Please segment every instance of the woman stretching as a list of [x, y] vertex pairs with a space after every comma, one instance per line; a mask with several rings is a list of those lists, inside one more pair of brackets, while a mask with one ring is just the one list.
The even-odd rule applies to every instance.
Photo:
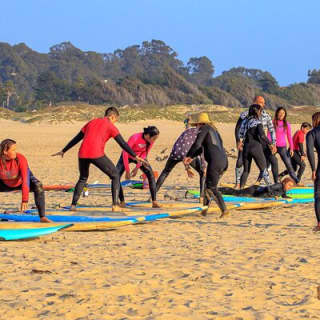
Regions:
[[[313, 129], [308, 133], [306, 137], [307, 155], [311, 168], [312, 172], [312, 179], [314, 182], [314, 192], [315, 208], [315, 212], [317, 220], [317, 224], [316, 231], [320, 231], [320, 161], [319, 163], [320, 155], [320, 111], [312, 115]], [[314, 148], [316, 149], [318, 160], [317, 168], [316, 169], [314, 153]]]
[[[164, 168], [159, 177], [156, 184], [157, 193], [161, 187], [166, 179], [177, 164], [183, 161], [191, 147], [196, 140], [199, 129], [199, 125], [197, 125], [197, 128], [187, 128], [179, 137], [176, 141], [173, 147], [169, 157]], [[200, 202], [203, 203], [203, 194], [204, 190], [205, 174], [206, 164], [203, 158], [203, 151], [200, 156], [196, 157], [189, 165], [185, 167], [188, 177], [193, 177], [193, 173], [190, 168], [190, 166], [198, 172], [200, 179]]]
[[227, 214], [226, 206], [221, 194], [217, 187], [219, 180], [228, 167], [228, 161], [221, 137], [216, 128], [211, 123], [208, 113], [201, 113], [196, 123], [199, 127], [199, 131], [196, 140], [193, 144], [188, 152], [184, 162], [185, 165], [189, 165], [192, 161], [192, 159], [204, 152], [204, 156], [207, 163], [206, 182], [206, 188], [204, 198], [204, 205], [210, 205], [211, 200], [213, 197], [222, 212], [221, 217]]
[[[155, 208], [160, 208], [160, 207], [156, 200], [156, 184], [155, 179], [152, 168], [149, 163], [146, 162], [144, 165], [137, 163], [136, 159], [130, 155], [125, 151], [123, 151], [118, 162], [116, 167], [119, 173], [120, 179], [124, 171], [126, 172], [126, 179], [130, 179], [131, 177], [135, 177], [137, 173], [139, 168], [147, 177], [149, 185], [152, 201], [152, 207]], [[138, 156], [142, 159], [147, 159], [148, 154], [159, 135], [159, 130], [154, 126], [150, 126], [144, 129], [144, 131], [133, 135], [129, 138], [128, 143], [129, 146], [135, 153]], [[121, 207], [125, 207], [125, 202], [123, 190], [120, 183], [120, 187], [119, 198]], [[130, 170], [129, 163], [133, 163], [137, 164], [135, 168], [130, 175]]]
[[41, 222], [52, 222], [45, 217], [45, 195], [41, 183], [33, 175], [28, 166], [28, 163], [25, 157], [21, 154], [16, 152], [16, 148], [17, 146], [15, 141], [11, 139], [4, 139], [0, 145], [0, 192], [9, 192], [17, 190], [22, 190], [22, 200], [20, 208], [20, 211], [23, 212], [28, 209], [29, 190], [30, 191], [34, 192], [34, 196], [36, 207], [37, 207]]
[[260, 105], [255, 104], [250, 106], [248, 116], [248, 118], [244, 120], [241, 126], [239, 134], [240, 142], [239, 146], [240, 150], [243, 149], [243, 155], [244, 169], [243, 173], [241, 177], [240, 186], [241, 190], [245, 186], [247, 179], [251, 169], [252, 159], [254, 159], [256, 164], [261, 172], [266, 184], [269, 185], [271, 184], [267, 168], [267, 162], [265, 156], [263, 152], [263, 148], [262, 144], [268, 144], [271, 150], [272, 145], [266, 136], [263, 129], [261, 121], [259, 120], [261, 109]]
[[121, 207], [118, 204], [118, 199], [120, 184], [120, 180], [118, 172], [112, 161], [105, 155], [104, 151], [105, 145], [110, 138], [114, 138], [121, 148], [127, 151], [135, 160], [142, 161], [127, 144], [124, 140], [119, 131], [115, 126], [114, 123], [118, 121], [119, 113], [115, 107], [109, 107], [105, 112], [104, 118], [99, 118], [89, 121], [73, 139], [67, 144], [63, 150], [53, 155], [63, 157], [65, 152], [66, 152], [79, 142], [83, 140], [79, 150], [79, 170], [80, 176], [75, 188], [72, 201], [71, 210], [76, 210], [76, 206], [85, 185], [89, 176], [89, 168], [92, 163], [94, 165], [107, 175], [109, 176], [112, 181], [112, 211], [122, 211]]
[[[277, 152], [280, 156], [285, 165], [286, 168], [291, 178], [298, 184], [299, 180], [292, 166], [291, 159], [294, 153], [294, 147], [292, 138], [291, 133], [291, 127], [290, 123], [286, 120], [287, 116], [287, 111], [284, 107], [280, 107], [275, 111], [275, 116], [273, 122], [276, 133], [276, 142]], [[286, 140], [288, 139], [290, 156], [288, 155], [287, 148], [287, 144]], [[268, 138], [270, 139], [270, 134], [268, 134]]]

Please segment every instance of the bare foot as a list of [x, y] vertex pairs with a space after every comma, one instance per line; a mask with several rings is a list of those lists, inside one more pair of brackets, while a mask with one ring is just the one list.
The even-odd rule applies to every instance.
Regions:
[[126, 204], [125, 201], [121, 201], [119, 204], [120, 207], [122, 208], [126, 208]]
[[315, 232], [319, 232], [320, 230], [320, 225], [319, 225], [313, 228], [314, 233]]
[[69, 210], [72, 211], [77, 211], [76, 205], [71, 205]]
[[153, 201], [152, 204], [152, 208], [161, 208], [161, 206], [160, 203], [159, 205], [157, 201]]
[[41, 223], [50, 223], [53, 222], [46, 217], [41, 217], [40, 220]]
[[116, 206], [112, 206], [112, 211], [115, 212], [123, 212], [130, 211], [126, 208], [122, 208], [121, 206], [117, 205]]
[[220, 218], [222, 218], [228, 215], [229, 215], [230, 212], [229, 211], [225, 211], [221, 213]]
[[235, 190], [239, 190], [240, 188], [240, 184], [235, 184], [234, 188]]

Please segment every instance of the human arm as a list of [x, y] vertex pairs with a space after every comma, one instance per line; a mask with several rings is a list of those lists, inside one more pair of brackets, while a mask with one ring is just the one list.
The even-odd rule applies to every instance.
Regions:
[[60, 152], [59, 152], [52, 155], [53, 156], [59, 156], [63, 157], [64, 153], [66, 152], [74, 146], [83, 139], [84, 135], [85, 134], [81, 131], [63, 148]]
[[187, 154], [186, 157], [190, 158], [194, 158], [198, 153], [199, 155], [199, 148], [200, 150], [202, 149], [202, 145], [206, 136], [208, 133], [208, 126], [203, 126], [199, 131], [197, 135], [197, 137], [195, 141], [192, 145]]
[[311, 167], [312, 172], [312, 176], [314, 177], [315, 169], [315, 164], [314, 147], [314, 143], [315, 137], [313, 131], [310, 131], [307, 135], [306, 139], [307, 153], [307, 157]]
[[273, 144], [272, 143], [267, 137], [264, 132], [263, 127], [261, 123], [260, 122], [257, 126], [257, 131], [260, 141], [265, 143], [269, 145]]
[[17, 159], [19, 167], [19, 172], [22, 180], [22, 184], [21, 189], [22, 187], [22, 192], [21, 211], [25, 211], [27, 209], [27, 205], [29, 200], [29, 172], [27, 159], [22, 155], [18, 153], [17, 158]]
[[240, 141], [239, 134], [241, 126], [244, 120], [242, 117], [239, 117], [239, 118], [236, 124], [235, 129], [235, 138], [237, 145]]
[[267, 127], [268, 131], [270, 134], [272, 145], [276, 146], [276, 133], [274, 127], [273, 122], [270, 116], [268, 114], [267, 123]]
[[293, 143], [291, 131], [291, 126], [289, 122], [287, 122], [287, 138], [289, 145], [291, 157], [293, 154]]
[[115, 139], [115, 140], [121, 148], [131, 156], [134, 158], [137, 158], [136, 154], [127, 143], [126, 143], [121, 134], [119, 134], [113, 138]]
[[[123, 158], [123, 162], [126, 173], [126, 178], [130, 175], [129, 158], [129, 153], [127, 151], [123, 151], [122, 156]], [[137, 139], [136, 135], [134, 135], [130, 137], [127, 144], [130, 149], [132, 149], [135, 144], [136, 144], [138, 139]]]

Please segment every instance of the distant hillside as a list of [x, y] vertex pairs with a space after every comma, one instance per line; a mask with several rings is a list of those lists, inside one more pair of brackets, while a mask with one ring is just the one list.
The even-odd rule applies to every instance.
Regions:
[[[147, 105], [141, 106], [133, 105], [135, 106], [124, 106], [119, 108], [120, 114], [120, 122], [127, 123], [143, 120], [165, 119], [166, 120], [183, 121], [188, 114], [192, 117], [200, 112], [204, 111], [209, 113], [212, 119], [216, 122], [236, 122], [240, 113], [246, 109], [240, 108], [231, 108], [215, 105], [177, 105], [160, 107]], [[36, 110], [29, 112], [16, 112], [0, 108], [0, 119], [4, 119], [13, 120], [25, 123], [47, 123], [52, 124], [73, 123], [79, 121], [84, 122], [92, 119], [96, 117], [102, 117], [107, 106], [90, 105], [81, 103], [75, 105], [71, 104], [67, 105], [61, 105], [53, 107], [47, 107], [40, 110]], [[311, 122], [311, 117], [313, 113], [317, 111], [317, 107], [307, 106], [301, 106], [299, 107], [292, 107], [289, 112], [288, 119], [291, 123], [300, 123], [304, 121]], [[270, 111], [273, 117], [274, 112]]]
[[279, 106], [289, 107], [293, 105], [320, 105], [320, 70], [313, 70], [308, 72], [309, 79], [307, 83], [294, 84], [287, 87], [280, 87], [277, 81], [269, 72], [256, 69], [249, 69], [242, 67], [234, 68], [224, 72], [219, 77], [214, 77], [215, 65], [206, 57], [191, 57], [186, 64], [178, 59], [178, 53], [161, 40], [144, 41], [141, 45], [134, 45], [124, 49], [119, 49], [111, 53], [99, 53], [91, 51], [84, 52], [67, 42], [52, 46], [48, 54], [42, 54], [32, 50], [23, 43], [12, 46], [6, 43], [0, 43], [0, 105], [5, 108], [17, 111], [25, 111], [46, 106], [54, 106], [62, 102], [79, 102], [94, 105], [103, 105], [108, 104], [119, 105], [154, 105], [163, 106], [177, 104], [209, 104], [240, 108], [250, 105], [254, 96], [258, 94], [265, 96], [268, 107], [274, 109]]

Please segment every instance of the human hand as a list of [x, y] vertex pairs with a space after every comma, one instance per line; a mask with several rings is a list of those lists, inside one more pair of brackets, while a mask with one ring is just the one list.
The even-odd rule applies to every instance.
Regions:
[[192, 161], [193, 159], [190, 157], [185, 157], [183, 161], [184, 165], [189, 165]]
[[304, 162], [306, 158], [305, 156], [301, 156], [301, 161], [303, 161]]
[[312, 173], [312, 181], [315, 181], [316, 179], [316, 173], [314, 170]]
[[240, 140], [237, 144], [237, 149], [240, 151], [244, 150], [243, 149], [243, 142], [241, 141]]
[[294, 153], [293, 150], [290, 150], [290, 157], [293, 157]]
[[131, 177], [135, 177], [137, 175], [139, 168], [135, 167], [131, 172]]
[[23, 212], [27, 210], [28, 208], [28, 203], [26, 202], [21, 202], [20, 211], [21, 212]]
[[61, 156], [63, 159], [64, 153], [65, 152], [61, 151], [59, 152], [58, 152], [54, 154], [51, 155], [52, 157], [57, 156]]
[[193, 178], [194, 177], [194, 173], [192, 172], [191, 168], [186, 168], [186, 171], [189, 178]]
[[125, 175], [126, 180], [129, 180], [131, 177], [130, 172], [126, 172]]

